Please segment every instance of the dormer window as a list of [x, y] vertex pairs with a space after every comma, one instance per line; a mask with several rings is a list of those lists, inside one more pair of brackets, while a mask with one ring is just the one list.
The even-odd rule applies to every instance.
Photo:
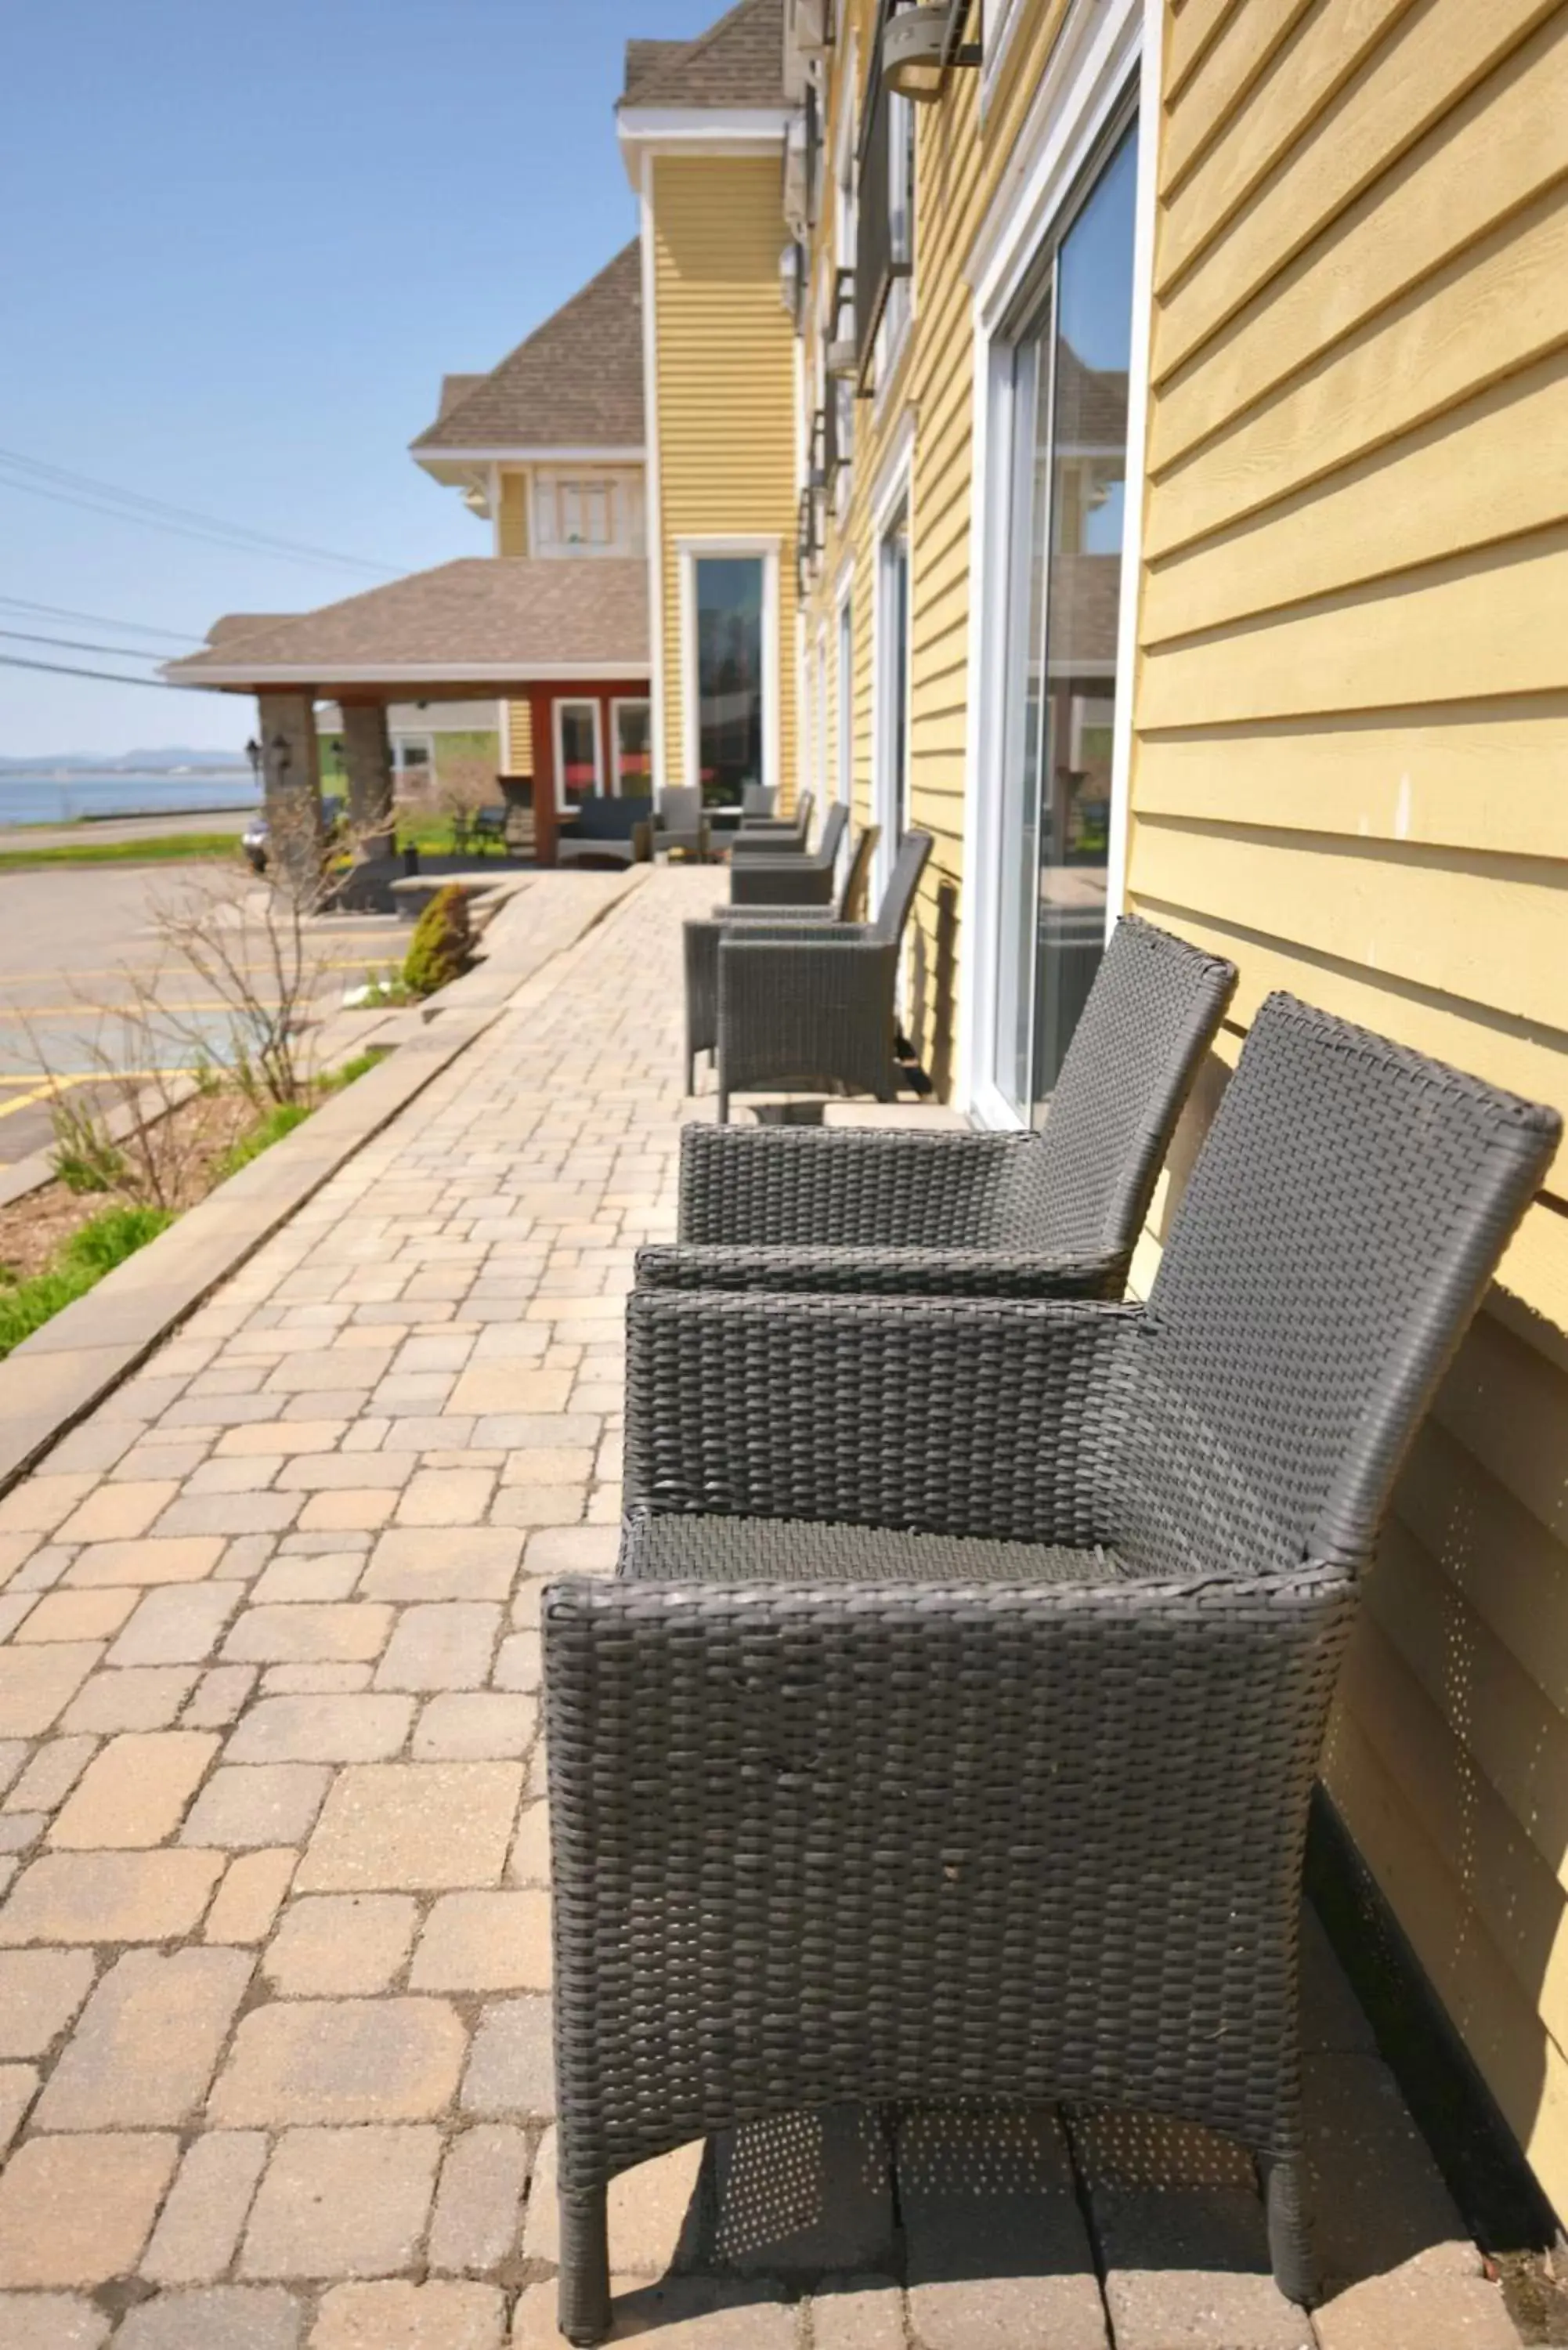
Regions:
[[639, 554], [643, 551], [643, 511], [640, 482], [625, 474], [585, 473], [579, 470], [540, 469], [535, 479], [535, 549], [541, 556]]

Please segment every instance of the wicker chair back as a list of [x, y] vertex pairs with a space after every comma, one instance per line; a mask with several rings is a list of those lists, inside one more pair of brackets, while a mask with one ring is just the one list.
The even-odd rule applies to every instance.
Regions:
[[856, 840], [836, 908], [837, 920], [846, 922], [864, 921], [872, 857], [879, 837], [880, 827], [870, 825], [862, 828]]
[[906, 832], [899, 843], [892, 873], [871, 930], [883, 944], [898, 943], [912, 906], [921, 873], [933, 847], [932, 836], [921, 831]]

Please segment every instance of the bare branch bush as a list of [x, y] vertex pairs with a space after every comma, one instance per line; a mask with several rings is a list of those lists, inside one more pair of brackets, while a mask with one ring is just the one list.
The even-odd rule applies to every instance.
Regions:
[[124, 971], [125, 999], [111, 1007], [82, 1002], [89, 1024], [77, 1031], [70, 1041], [87, 1068], [59, 1073], [45, 1043], [29, 1028], [32, 1053], [51, 1087], [50, 1117], [55, 1137], [54, 1162], [57, 1175], [73, 1190], [108, 1191], [132, 1202], [171, 1211], [186, 1203], [193, 1190], [205, 1145], [199, 1127], [171, 1115], [190, 1096], [192, 1076], [200, 1087], [211, 1084], [211, 1066], [171, 1057], [174, 1037], [164, 1003], [166, 971], [161, 966], [151, 973]]

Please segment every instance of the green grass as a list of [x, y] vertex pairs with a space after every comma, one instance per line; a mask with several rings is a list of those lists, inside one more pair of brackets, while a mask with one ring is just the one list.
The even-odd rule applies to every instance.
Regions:
[[113, 841], [85, 841], [66, 846], [0, 851], [0, 870], [38, 867], [183, 861], [239, 855], [237, 833], [192, 832], [139, 839]]
[[300, 1103], [276, 1105], [243, 1135], [213, 1164], [213, 1174], [214, 1184], [234, 1174], [304, 1122], [310, 1114], [309, 1106]]
[[319, 1081], [320, 1090], [327, 1095], [337, 1093], [374, 1068], [386, 1056], [385, 1050], [369, 1050], [354, 1056], [336, 1070], [325, 1073]]
[[47, 1271], [18, 1284], [0, 1288], [0, 1357], [4, 1357], [62, 1309], [90, 1290], [103, 1276], [161, 1233], [173, 1221], [170, 1212], [145, 1207], [124, 1206], [109, 1209], [83, 1225], [66, 1242]]

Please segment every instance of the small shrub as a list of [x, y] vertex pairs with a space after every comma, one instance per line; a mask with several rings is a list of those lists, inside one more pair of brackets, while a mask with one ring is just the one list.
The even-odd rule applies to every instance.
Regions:
[[468, 967], [472, 951], [472, 931], [466, 893], [451, 884], [439, 890], [418, 919], [403, 968], [403, 983], [416, 997], [426, 997], [461, 975]]
[[50, 1118], [55, 1139], [51, 1158], [55, 1174], [75, 1194], [112, 1191], [122, 1184], [128, 1172], [125, 1156], [110, 1140], [105, 1124], [88, 1105], [57, 1091], [50, 1106]]
[[173, 1220], [169, 1211], [147, 1207], [127, 1206], [108, 1210], [83, 1226], [66, 1242], [48, 1270], [0, 1293], [0, 1357], [4, 1357], [58, 1312], [91, 1289], [108, 1273], [162, 1232]]

